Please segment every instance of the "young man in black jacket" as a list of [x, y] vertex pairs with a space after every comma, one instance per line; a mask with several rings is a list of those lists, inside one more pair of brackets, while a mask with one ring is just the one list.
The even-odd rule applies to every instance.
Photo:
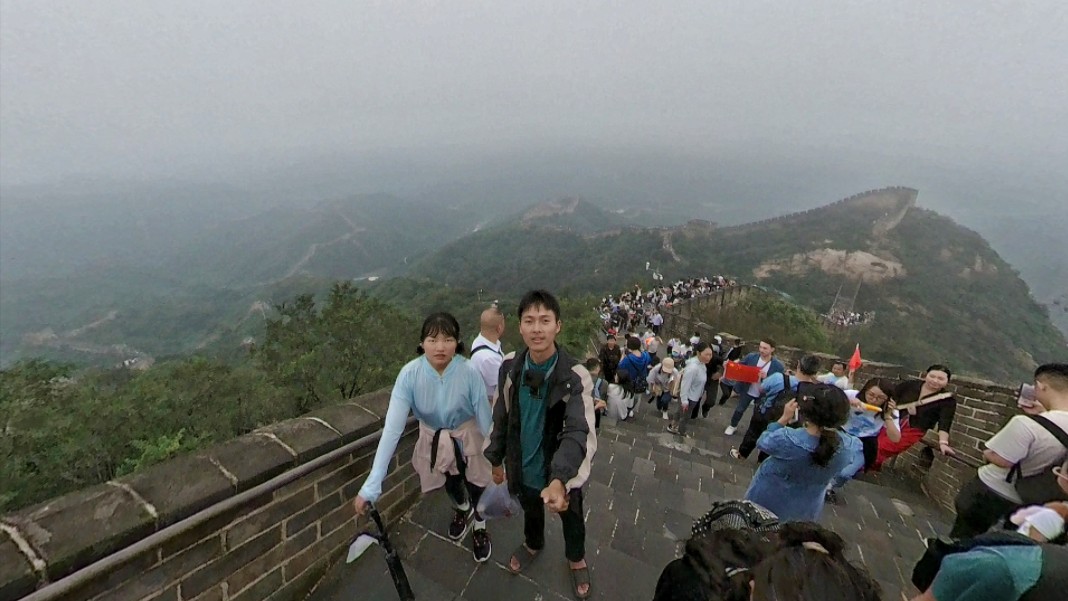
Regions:
[[534, 290], [524, 295], [519, 305], [520, 332], [527, 347], [521, 351], [507, 355], [502, 365], [493, 412], [493, 426], [485, 455], [492, 465], [494, 482], [501, 483], [507, 477], [509, 492], [518, 497], [523, 508], [525, 542], [514, 551], [508, 566], [515, 573], [522, 572], [544, 547], [545, 507], [561, 516], [567, 558], [576, 596], [583, 600], [590, 594], [590, 581], [585, 556], [585, 528], [582, 505], [582, 487], [589, 477], [592, 459], [596, 450], [596, 435], [591, 377], [585, 367], [557, 346], [555, 340], [561, 328], [559, 303], [548, 291]]

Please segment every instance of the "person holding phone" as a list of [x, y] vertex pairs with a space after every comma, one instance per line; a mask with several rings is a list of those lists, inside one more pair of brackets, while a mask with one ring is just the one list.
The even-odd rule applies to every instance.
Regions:
[[[817, 521], [822, 513], [826, 488], [835, 476], [845, 470], [849, 464], [863, 457], [860, 441], [855, 437], [839, 430], [848, 418], [850, 404], [844, 392], [833, 385], [817, 384], [785, 405], [782, 416], [770, 425], [757, 441], [757, 448], [770, 456], [756, 471], [744, 498], [767, 508], [784, 521], [804, 520]], [[798, 415], [802, 428], [788, 427]]]

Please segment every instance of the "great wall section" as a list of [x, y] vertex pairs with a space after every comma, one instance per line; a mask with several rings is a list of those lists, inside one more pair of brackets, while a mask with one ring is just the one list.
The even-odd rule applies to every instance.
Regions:
[[[351, 501], [368, 472], [390, 393], [384, 389], [286, 421], [193, 454], [178, 457], [129, 476], [53, 499], [0, 517], [0, 600], [79, 600], [234, 601], [303, 599], [338, 558], [355, 532], [364, 525], [353, 521]], [[951, 384], [959, 403], [951, 436], [958, 458], [931, 453], [932, 434], [889, 467], [891, 473], [908, 478], [943, 508], [950, 508], [956, 492], [982, 461], [982, 444], [1016, 414], [1015, 388], [987, 381], [957, 377]], [[414, 441], [414, 430], [408, 430], [395, 456], [380, 505], [388, 520], [404, 515], [419, 498], [419, 482], [408, 460]], [[755, 288], [738, 287], [676, 305], [665, 313], [667, 332], [717, 334], [696, 316], [702, 309], [736, 303]], [[916, 368], [868, 361], [857, 374], [858, 382], [873, 377], [910, 378], [920, 375]], [[781, 346], [778, 353], [790, 364], [805, 351]], [[613, 448], [628, 450], [616, 433]], [[738, 484], [730, 484], [722, 494], [737, 494]]]

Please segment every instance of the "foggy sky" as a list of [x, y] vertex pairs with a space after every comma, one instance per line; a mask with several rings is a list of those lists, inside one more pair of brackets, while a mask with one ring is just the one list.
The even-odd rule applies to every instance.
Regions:
[[899, 184], [910, 185], [908, 165], [920, 162], [949, 170], [1002, 175], [1062, 193], [1068, 182], [1068, 10], [1062, 0], [1035, 2], [781, 2], [399, 2], [219, 0], [20, 2], [1, 0], [0, 11], [0, 184], [15, 185], [89, 174], [120, 178], [225, 176], [226, 172], [324, 154], [386, 151], [475, 156], [529, 145], [676, 149], [693, 154], [798, 157], [815, 156], [864, 169], [898, 165]]

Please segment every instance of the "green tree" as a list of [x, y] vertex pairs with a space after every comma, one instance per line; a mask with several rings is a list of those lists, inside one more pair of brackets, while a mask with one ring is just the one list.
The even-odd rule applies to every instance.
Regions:
[[296, 395], [299, 410], [303, 412], [330, 402], [342, 401], [389, 384], [405, 361], [410, 357], [418, 326], [411, 318], [382, 302], [367, 296], [349, 283], [335, 283], [321, 311], [311, 295], [300, 295], [291, 303], [284, 303], [276, 307], [279, 316], [268, 319], [264, 343], [259, 352], [260, 363], [273, 382]]

